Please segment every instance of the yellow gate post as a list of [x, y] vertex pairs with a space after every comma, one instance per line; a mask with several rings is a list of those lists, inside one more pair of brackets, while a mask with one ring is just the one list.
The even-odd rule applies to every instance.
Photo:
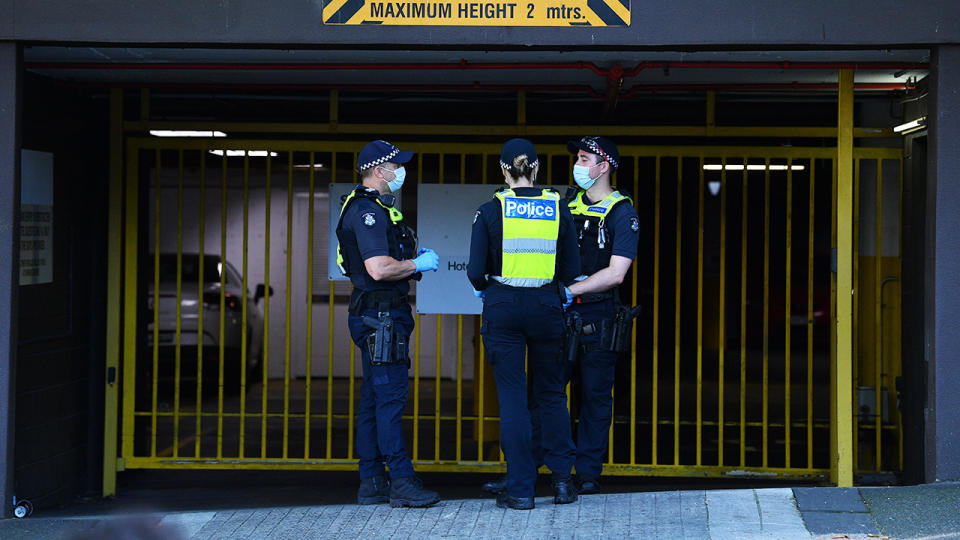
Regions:
[[106, 375], [104, 410], [104, 437], [102, 491], [104, 497], [116, 496], [117, 449], [120, 348], [120, 319], [122, 234], [123, 230], [122, 215], [123, 207], [122, 162], [123, 140], [122, 121], [122, 89], [116, 88], [110, 90], [109, 205], [108, 249], [108, 266], [106, 360]]
[[852, 377], [852, 356], [853, 336], [852, 327], [853, 305], [853, 212], [853, 69], [840, 69], [839, 74], [837, 160], [837, 278], [836, 326], [837, 346], [836, 361], [832, 375], [831, 412], [831, 480], [839, 487], [853, 486]]

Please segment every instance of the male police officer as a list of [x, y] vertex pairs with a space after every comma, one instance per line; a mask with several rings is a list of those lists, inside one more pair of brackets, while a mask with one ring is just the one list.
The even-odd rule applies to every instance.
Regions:
[[578, 230], [581, 261], [581, 279], [568, 288], [576, 298], [570, 308], [580, 315], [584, 329], [573, 377], [579, 378], [580, 392], [579, 423], [577, 429], [577, 454], [575, 466], [579, 483], [579, 492], [583, 494], [598, 493], [603, 456], [606, 451], [612, 413], [612, 392], [616, 362], [631, 324], [630, 317], [617, 316], [618, 310], [622, 310], [618, 290], [637, 252], [639, 224], [631, 199], [611, 186], [611, 178], [619, 163], [618, 149], [610, 140], [602, 137], [586, 137], [568, 143], [568, 150], [576, 156], [573, 174], [578, 189], [568, 192], [568, 204]]
[[[361, 481], [358, 493], [358, 504], [390, 503], [394, 507], [423, 507], [439, 502], [438, 494], [424, 488], [415, 474], [405, 446], [401, 422], [407, 399], [409, 358], [408, 343], [414, 324], [408, 299], [409, 279], [419, 279], [421, 271], [437, 271], [439, 258], [433, 250], [423, 249], [416, 253], [416, 238], [412, 230], [403, 224], [401, 212], [394, 207], [395, 196], [405, 179], [404, 164], [412, 158], [413, 152], [402, 151], [386, 141], [378, 140], [366, 145], [358, 155], [358, 170], [363, 182], [345, 198], [336, 232], [339, 241], [337, 261], [354, 286], [350, 303], [348, 324], [354, 342], [361, 348], [364, 377], [357, 416], [357, 448]], [[389, 468], [390, 479], [385, 475], [384, 465]]]

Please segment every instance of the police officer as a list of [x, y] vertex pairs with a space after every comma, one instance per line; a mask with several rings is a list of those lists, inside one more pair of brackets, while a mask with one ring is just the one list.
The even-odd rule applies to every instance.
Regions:
[[507, 462], [507, 474], [497, 493], [497, 506], [517, 509], [532, 509], [537, 472], [531, 441], [531, 414], [528, 408], [525, 355], [534, 374], [532, 391], [541, 424], [551, 449], [544, 459], [553, 474], [554, 503], [573, 503], [577, 497], [571, 477], [574, 455], [565, 391], [566, 370], [559, 358], [563, 326], [563, 304], [573, 299], [563, 284], [572, 282], [579, 272], [579, 257], [572, 217], [556, 191], [533, 187], [538, 169], [538, 159], [533, 144], [524, 139], [512, 139], [503, 146], [500, 162], [507, 188], [497, 191], [493, 199], [480, 207], [474, 218], [467, 274], [477, 294], [484, 300], [481, 332], [489, 361], [494, 370], [500, 408], [500, 443]]
[[[579, 493], [599, 493], [603, 456], [606, 451], [612, 413], [612, 392], [616, 362], [620, 351], [610, 341], [617, 310], [621, 308], [618, 289], [636, 255], [639, 235], [639, 220], [629, 197], [612, 187], [611, 178], [619, 163], [618, 149], [611, 140], [601, 137], [584, 137], [578, 141], [568, 141], [568, 150], [576, 156], [573, 174], [578, 189], [571, 189], [566, 198], [575, 222], [580, 245], [581, 275], [569, 289], [576, 297], [571, 308], [579, 314], [586, 330], [580, 341], [580, 350], [573, 374], [574, 379], [579, 379], [580, 400], [575, 469], [577, 474]], [[621, 328], [621, 335], [626, 335], [630, 330]], [[629, 318], [623, 326], [630, 324]]]
[[393, 507], [424, 507], [440, 501], [437, 493], [426, 489], [415, 475], [405, 444], [402, 428], [402, 415], [406, 406], [409, 368], [408, 343], [414, 324], [408, 299], [409, 279], [420, 279], [420, 272], [438, 270], [438, 254], [428, 249], [416, 251], [416, 236], [404, 223], [402, 213], [394, 207], [395, 193], [400, 190], [405, 178], [404, 164], [412, 158], [413, 152], [403, 151], [382, 139], [366, 144], [358, 155], [358, 168], [362, 181], [344, 200], [336, 232], [338, 239], [338, 263], [345, 275], [349, 276], [354, 287], [350, 300], [348, 324], [352, 339], [362, 351], [363, 377], [357, 414], [357, 448], [361, 481], [358, 493], [358, 504], [390, 503]]

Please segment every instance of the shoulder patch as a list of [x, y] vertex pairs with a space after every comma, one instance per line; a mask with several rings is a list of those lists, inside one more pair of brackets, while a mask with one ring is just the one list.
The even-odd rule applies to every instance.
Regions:
[[481, 214], [481, 211], [478, 209], [475, 214], [475, 215], [473, 219], [473, 223], [475, 224], [479, 218]]
[[639, 228], [639, 222], [637, 217], [632, 217], [630, 221], [630, 226], [632, 231], [634, 232], [638, 232]]
[[373, 227], [376, 223], [375, 215], [371, 212], [366, 212], [361, 217], [364, 225], [368, 227]]

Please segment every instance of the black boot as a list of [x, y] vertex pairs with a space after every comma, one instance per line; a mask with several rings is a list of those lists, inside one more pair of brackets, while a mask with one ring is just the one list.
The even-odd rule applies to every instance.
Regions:
[[389, 502], [390, 498], [390, 481], [384, 476], [376, 476], [362, 479], [357, 494], [358, 504], [363, 505], [377, 504]]
[[530, 510], [534, 508], [534, 497], [511, 497], [505, 490], [497, 495], [497, 499], [496, 506], [502, 508], [509, 508], [517, 510]]
[[567, 504], [575, 502], [578, 498], [575, 486], [571, 477], [568, 476], [564, 479], [552, 479], [552, 486], [554, 494], [554, 504]]
[[502, 475], [495, 479], [485, 483], [481, 486], [482, 491], [494, 495], [498, 495], [506, 490], [506, 475]]
[[421, 480], [415, 476], [410, 477], [396, 478], [391, 482], [389, 500], [391, 507], [398, 508], [406, 506], [409, 507], [423, 507], [430, 506], [440, 501], [438, 493], [424, 488]]
[[578, 477], [580, 481], [579, 492], [581, 494], [597, 494], [601, 493], [601, 486], [598, 477], [586, 475], [582, 475]]

